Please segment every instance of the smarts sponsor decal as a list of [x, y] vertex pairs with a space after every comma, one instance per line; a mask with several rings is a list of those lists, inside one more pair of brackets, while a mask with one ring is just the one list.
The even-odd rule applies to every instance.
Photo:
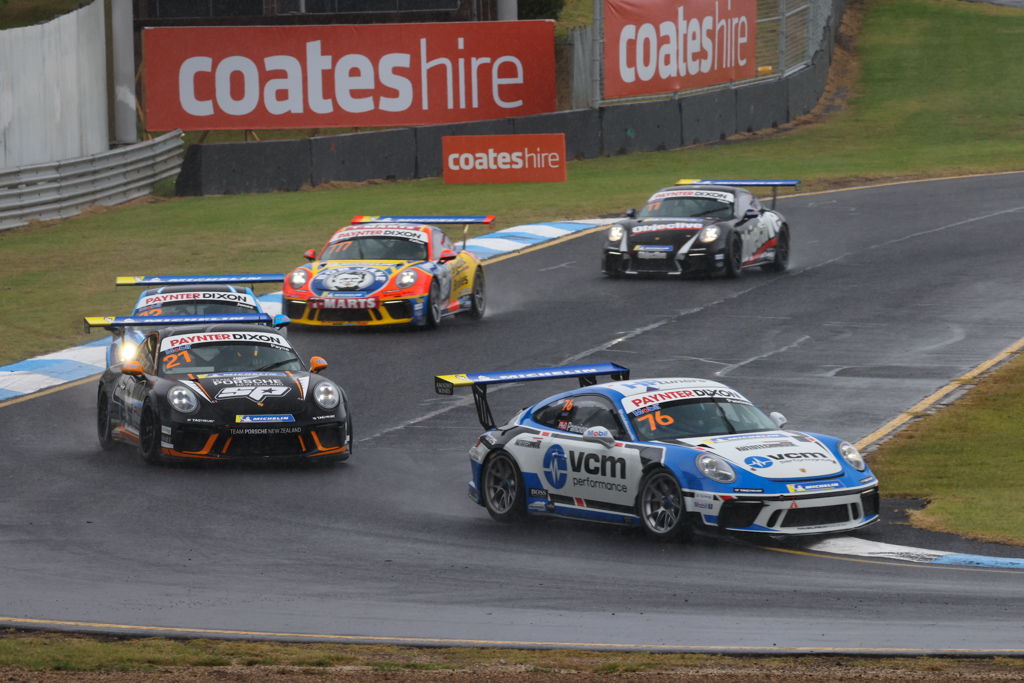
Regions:
[[146, 28], [143, 35], [147, 124], [150, 130], [185, 130], [346, 127], [351, 126], [406, 126], [503, 118], [555, 111], [554, 25], [549, 21], [492, 21], [413, 24], [290, 26], [231, 26]]
[[604, 0], [604, 97], [614, 98], [682, 91], [756, 77], [757, 0], [655, 0]]
[[525, 182], [561, 182], [566, 180], [565, 149], [565, 134], [553, 134], [486, 135], [448, 136], [442, 138], [442, 150], [445, 184]]

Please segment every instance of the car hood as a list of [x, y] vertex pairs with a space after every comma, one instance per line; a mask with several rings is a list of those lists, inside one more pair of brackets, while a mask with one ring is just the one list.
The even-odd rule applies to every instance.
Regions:
[[227, 372], [194, 375], [189, 379], [178, 380], [207, 399], [228, 423], [260, 422], [259, 415], [293, 415], [305, 412], [307, 403], [305, 399], [311, 382], [308, 373], [262, 372]]
[[773, 431], [715, 436], [696, 439], [692, 438], [677, 440], [680, 444], [713, 452], [725, 459], [737, 468], [764, 478], [782, 480], [814, 478], [837, 475], [843, 471], [843, 465], [831, 451], [817, 439], [801, 432], [789, 431]]
[[315, 295], [339, 295], [366, 296], [374, 293], [385, 286], [398, 271], [422, 261], [327, 261], [318, 264], [310, 281], [310, 290]]

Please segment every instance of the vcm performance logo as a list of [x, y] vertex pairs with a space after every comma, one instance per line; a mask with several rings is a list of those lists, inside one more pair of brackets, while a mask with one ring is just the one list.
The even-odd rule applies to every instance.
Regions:
[[551, 487], [555, 489], [560, 489], [564, 487], [567, 481], [568, 476], [567, 467], [567, 460], [563, 448], [556, 444], [549, 447], [544, 456], [543, 465], [543, 473], [546, 480]]
[[549, 134], [447, 136], [442, 138], [442, 153], [444, 164], [444, 183], [449, 184], [476, 183], [539, 182], [562, 182], [566, 180], [565, 153], [565, 135], [560, 134]]

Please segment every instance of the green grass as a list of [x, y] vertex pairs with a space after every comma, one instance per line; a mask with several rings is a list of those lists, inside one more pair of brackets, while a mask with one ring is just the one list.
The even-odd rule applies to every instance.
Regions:
[[127, 312], [136, 293], [113, 289], [112, 278], [115, 274], [284, 271], [302, 262], [301, 251], [322, 244], [331, 230], [355, 214], [396, 213], [495, 213], [504, 227], [526, 222], [599, 216], [639, 205], [651, 191], [680, 177], [750, 176], [803, 178], [807, 189], [882, 180], [1021, 169], [1024, 152], [1024, 115], [1009, 83], [1024, 83], [1024, 14], [1018, 10], [947, 0], [898, 0], [871, 3], [861, 44], [862, 83], [847, 110], [819, 123], [768, 136], [742, 136], [742, 141], [660, 152], [572, 162], [567, 183], [445, 186], [439, 179], [369, 184], [294, 193], [176, 199], [140, 203], [48, 225], [0, 232], [0, 364], [88, 341], [78, 322], [82, 315]]
[[1018, 356], [997, 372], [985, 378], [962, 399], [926, 418], [912, 423], [890, 440], [883, 443], [870, 458], [871, 467], [882, 483], [883, 491], [887, 497], [924, 499], [930, 502], [924, 509], [911, 512], [911, 521], [916, 526], [985, 540], [1024, 545], [1024, 506], [1020, 505], [1020, 493], [1024, 488], [1024, 462], [1019, 445], [1024, 442], [1024, 423], [1020, 417], [1024, 412], [1024, 357]]
[[26, 26], [48, 21], [58, 16], [77, 9], [85, 3], [78, 0], [0, 0], [0, 30]]
[[432, 681], [439, 673], [474, 672], [479, 676], [537, 673], [578, 677], [609, 676], [634, 673], [718, 677], [730, 680], [781, 680], [783, 676], [820, 680], [879, 677], [885, 674], [929, 674], [937, 677], [958, 676], [977, 680], [989, 677], [1011, 680], [1024, 674], [1024, 660], [1001, 658], [902, 658], [864, 659], [840, 656], [766, 657], [630, 652], [594, 652], [563, 650], [525, 650], [462, 648], [420, 648], [385, 646], [139, 638], [116, 639], [78, 635], [10, 631], [0, 632], [0, 671], [135, 672], [167, 674], [188, 667], [189, 680], [201, 680], [196, 668], [234, 667], [213, 677], [225, 680], [278, 680], [290, 675], [308, 677], [328, 675], [330, 670], [381, 680], [412, 677], [423, 671]]

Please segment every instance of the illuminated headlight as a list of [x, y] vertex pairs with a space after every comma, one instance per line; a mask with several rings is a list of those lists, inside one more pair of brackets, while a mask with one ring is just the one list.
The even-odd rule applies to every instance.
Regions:
[[302, 267], [293, 271], [288, 277], [289, 285], [294, 289], [300, 289], [309, 281], [310, 272]]
[[702, 474], [715, 481], [722, 483], [730, 483], [736, 480], [735, 472], [729, 464], [721, 458], [715, 455], [708, 453], [702, 453], [696, 457], [696, 465], [698, 469]]
[[167, 398], [172, 408], [179, 412], [188, 414], [193, 413], [198, 409], [199, 405], [198, 400], [195, 394], [187, 388], [179, 386], [175, 386], [168, 391]]
[[400, 272], [395, 279], [395, 284], [400, 288], [407, 288], [413, 286], [418, 280], [420, 272], [415, 269], [409, 268]]
[[612, 242], [618, 242], [622, 239], [625, 234], [625, 229], [620, 225], [613, 225], [610, 229], [608, 235], [608, 240]]
[[701, 243], [710, 243], [715, 241], [719, 238], [720, 230], [717, 226], [707, 226], [700, 231], [698, 239]]
[[315, 388], [313, 392], [314, 401], [322, 408], [328, 410], [336, 408], [340, 401], [341, 394], [337, 386], [330, 382], [321, 382]]
[[843, 440], [838, 447], [840, 453], [847, 463], [859, 471], [864, 471], [867, 467], [864, 459], [855, 446]]
[[137, 354], [138, 346], [133, 341], [124, 340], [119, 347], [117, 356], [120, 362], [124, 362], [135, 359]]

